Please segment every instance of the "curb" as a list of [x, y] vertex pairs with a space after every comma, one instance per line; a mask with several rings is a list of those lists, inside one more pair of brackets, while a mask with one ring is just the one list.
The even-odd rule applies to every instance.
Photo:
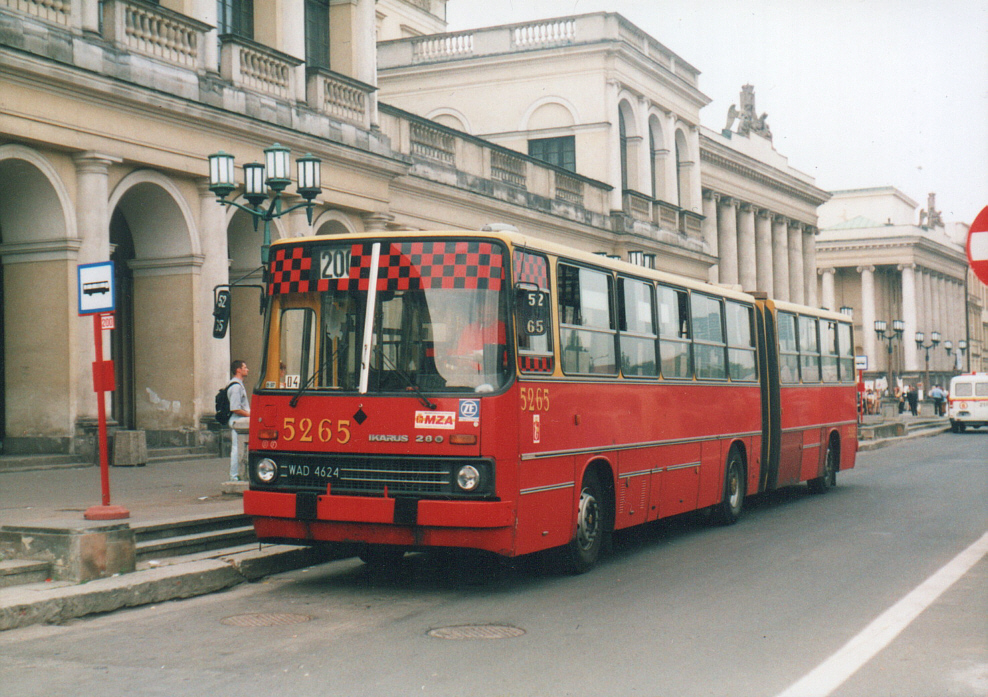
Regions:
[[312, 548], [277, 545], [265, 549], [242, 552], [216, 558], [153, 568], [70, 586], [53, 587], [49, 584], [35, 584], [5, 589], [0, 600], [0, 631], [42, 623], [55, 624], [87, 615], [209, 594], [271, 575], [341, 558], [348, 555], [331, 554]]
[[938, 435], [950, 430], [950, 425], [945, 426], [938, 426], [933, 428], [923, 429], [906, 435], [873, 440], [859, 441], [858, 448], [858, 452], [864, 452], [871, 451], [890, 446], [900, 442], [926, 437]]

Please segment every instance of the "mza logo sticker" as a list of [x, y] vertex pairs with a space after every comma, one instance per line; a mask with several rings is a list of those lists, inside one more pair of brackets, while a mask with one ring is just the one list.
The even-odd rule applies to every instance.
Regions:
[[423, 411], [415, 411], [415, 429], [437, 429], [454, 430], [456, 423], [456, 412]]

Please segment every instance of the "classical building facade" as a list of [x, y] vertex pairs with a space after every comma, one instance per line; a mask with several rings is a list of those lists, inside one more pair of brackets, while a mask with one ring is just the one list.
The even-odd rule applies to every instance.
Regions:
[[611, 227], [618, 236], [611, 247], [583, 248], [621, 256], [643, 254], [660, 268], [751, 290], [761, 290], [783, 299], [814, 304], [816, 207], [828, 197], [808, 176], [793, 169], [773, 147], [765, 115], [755, 113], [753, 86], [746, 85], [721, 134], [699, 126], [699, 111], [711, 101], [699, 89], [699, 70], [617, 13], [597, 13], [584, 15], [383, 42], [379, 47], [379, 82], [382, 100], [462, 132], [474, 134], [512, 150], [531, 155], [610, 186]]
[[[832, 198], [820, 208], [820, 233], [817, 240], [820, 304], [830, 309], [853, 308], [857, 353], [868, 357], [867, 379], [884, 380], [890, 373], [896, 382], [944, 384], [955, 372], [982, 365], [984, 334], [981, 319], [983, 303], [967, 277], [969, 269], [962, 242], [964, 230], [954, 231], [941, 220], [932, 193], [925, 209], [893, 186], [832, 192]], [[900, 338], [889, 341], [895, 319], [902, 321], [904, 329]], [[875, 332], [875, 320], [887, 322], [885, 338]], [[923, 346], [917, 344], [917, 331], [923, 334]], [[939, 343], [933, 347], [934, 331], [939, 335]]]
[[[812, 201], [823, 194], [768, 150], [751, 151], [755, 135], [704, 133], [697, 114], [709, 100], [699, 91], [697, 70], [617, 15], [596, 15], [480, 32], [466, 49], [456, 49], [466, 34], [443, 35], [446, 0], [277, 0], [261, 3], [214, 0], [0, 0], [0, 442], [3, 453], [92, 453], [97, 409], [90, 370], [95, 355], [92, 322], [78, 315], [77, 265], [113, 259], [118, 292], [115, 329], [102, 335], [104, 354], [114, 360], [116, 390], [106, 397], [113, 427], [146, 431], [149, 445], [194, 444], [206, 438], [216, 389], [225, 383], [231, 356], [259, 368], [261, 325], [256, 288], [236, 288], [230, 334], [223, 341], [211, 338], [213, 289], [236, 280], [258, 283], [262, 236], [248, 214], [219, 204], [207, 188], [207, 157], [222, 148], [242, 164], [264, 160], [263, 150], [276, 142], [320, 158], [322, 186], [311, 227], [301, 210], [272, 222], [273, 238], [372, 230], [475, 229], [491, 222], [509, 223], [533, 235], [698, 277], [722, 270], [704, 215], [704, 190], [737, 202], [739, 258], [749, 250], [745, 204], [784, 220], [787, 241], [794, 223], [813, 228]], [[528, 75], [525, 102], [509, 125], [487, 122], [493, 81], [460, 107], [436, 98], [451, 77], [449, 51], [476, 53], [483, 63], [512, 62], [517, 51], [555, 66], [553, 77]], [[378, 82], [405, 50], [419, 53], [407, 65], [434, 71], [431, 107], [379, 95]], [[594, 93], [581, 66], [596, 66]], [[489, 42], [508, 35], [507, 55]], [[593, 45], [605, 37], [614, 54]], [[287, 203], [300, 201], [289, 186]]]

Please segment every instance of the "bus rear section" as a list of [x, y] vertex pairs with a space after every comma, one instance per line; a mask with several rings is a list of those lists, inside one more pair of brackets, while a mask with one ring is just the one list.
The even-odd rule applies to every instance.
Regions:
[[764, 440], [766, 444], [760, 491], [807, 482], [813, 492], [821, 493], [835, 485], [837, 472], [854, 467], [857, 449], [856, 377], [852, 328], [847, 318], [839, 314], [788, 303], [772, 301], [762, 296], [758, 305], [764, 326], [763, 360], [767, 377], [763, 387], [765, 398]]
[[948, 415], [953, 433], [962, 433], [969, 427], [975, 428], [988, 425], [988, 373], [973, 373], [953, 377], [950, 382], [948, 398]]

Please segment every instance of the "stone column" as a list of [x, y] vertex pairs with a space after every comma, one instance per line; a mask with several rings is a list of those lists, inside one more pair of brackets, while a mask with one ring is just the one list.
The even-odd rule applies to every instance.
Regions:
[[792, 302], [801, 304], [805, 303], [804, 292], [802, 243], [802, 224], [796, 221], [790, 221], [788, 227], [788, 236], [789, 284], [789, 295]]
[[918, 330], [916, 301], [915, 264], [905, 264], [897, 266], [901, 273], [902, 308], [904, 327], [904, 334], [902, 338], [904, 349], [904, 363], [906, 371], [916, 371], [920, 369], [917, 358], [917, 348], [915, 340], [915, 335]]
[[875, 316], [875, 295], [874, 276], [875, 266], [857, 266], [857, 272], [861, 274], [862, 334], [862, 343], [865, 353], [868, 357], [869, 371], [873, 372], [881, 369], [877, 362], [876, 341], [876, 336], [874, 328]]
[[[949, 338], [954, 341], [953, 337], [950, 337], [949, 318], [950, 304], [947, 296], [948, 282], [946, 277], [942, 274], [938, 274], [935, 288], [938, 311], [938, 317], [942, 327], [940, 330], [944, 338]], [[949, 366], [949, 359], [946, 355], [945, 350], [941, 348], [938, 351], [938, 369], [943, 370]]]
[[756, 271], [756, 284], [757, 290], [766, 292], [769, 297], [774, 297], [773, 272], [773, 266], [772, 259], [773, 255], [771, 213], [762, 208], [757, 214], [755, 219]]
[[813, 307], [818, 307], [817, 290], [816, 255], [815, 244], [816, 229], [812, 226], [806, 225], [803, 232], [803, 264], [804, 286], [804, 303]]
[[619, 128], [620, 119], [619, 106], [620, 83], [615, 80], [608, 80], [606, 90], [606, 112], [609, 120], [612, 125], [608, 142], [608, 162], [609, 182], [613, 187], [610, 193], [610, 208], [614, 211], [621, 211], [623, 207], [622, 172], [621, 163], [621, 146]]
[[787, 219], [783, 216], [774, 216], [772, 227], [773, 281], [775, 300], [790, 301], [789, 284], [788, 241], [787, 228]]
[[394, 220], [394, 216], [386, 213], [370, 212], [361, 214], [361, 217], [364, 222], [364, 228], [366, 232], [379, 231], [386, 231], [388, 228], [388, 224]]
[[928, 269], [922, 268], [919, 275], [920, 308], [919, 319], [919, 323], [923, 331], [928, 335], [936, 329], [934, 316], [931, 310], [930, 287], [930, 273]]
[[197, 383], [195, 393], [199, 406], [195, 417], [214, 411], [212, 396], [229, 376], [230, 350], [229, 333], [225, 339], [215, 339], [212, 335], [213, 326], [212, 315], [215, 286], [229, 282], [228, 244], [225, 207], [217, 203], [215, 195], [208, 190], [208, 180], [202, 179], [197, 182], [200, 226], [199, 233], [203, 262], [200, 268], [200, 287], [196, 316], [201, 319], [200, 340], [203, 350], [196, 371]]
[[835, 296], [835, 279], [836, 269], [832, 267], [828, 268], [819, 269], [818, 272], [821, 277], [822, 293], [821, 306], [832, 311], [837, 311]]
[[[717, 214], [719, 195], [707, 189], [703, 193], [703, 211], [704, 219], [701, 224], [702, 234], [708, 246], [709, 254], [718, 259], [718, 235]], [[713, 283], [719, 283], [719, 264], [714, 264], [708, 271], [708, 282]]]
[[739, 281], [738, 272], [737, 210], [740, 202], [724, 196], [719, 203], [718, 216], [719, 280], [721, 284], [736, 285]]
[[744, 290], [749, 292], [757, 290], [757, 283], [755, 223], [755, 210], [750, 204], [742, 203], [738, 215], [738, 276], [740, 284]]
[[[109, 189], [108, 174], [110, 165], [121, 162], [119, 158], [94, 152], [84, 152], [73, 155], [76, 171], [76, 211], [78, 235], [81, 241], [77, 263], [82, 264], [108, 261], [110, 257], [109, 230], [110, 212], [108, 208]], [[95, 419], [97, 415], [97, 402], [93, 396], [92, 367], [95, 355], [92, 321], [88, 316], [75, 323], [76, 364], [72, 368], [75, 374], [77, 417]], [[105, 359], [110, 357], [109, 332], [103, 332], [103, 351]], [[110, 409], [110, 393], [105, 393], [108, 413]]]

